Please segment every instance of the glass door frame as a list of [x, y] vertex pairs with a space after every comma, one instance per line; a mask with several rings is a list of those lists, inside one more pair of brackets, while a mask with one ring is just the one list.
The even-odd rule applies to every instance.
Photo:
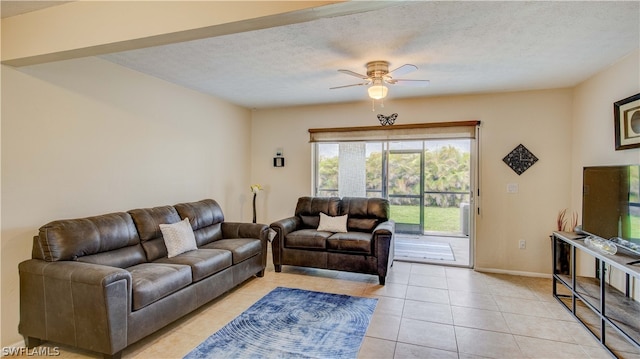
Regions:
[[[390, 141], [386, 141], [384, 147], [385, 155], [382, 157], [386, 160], [383, 165], [383, 169], [385, 172], [384, 179], [382, 184], [383, 188], [383, 198], [390, 199], [393, 197], [398, 198], [417, 198], [419, 201], [419, 221], [417, 227], [414, 225], [405, 223], [405, 224], [396, 222], [396, 231], [404, 233], [422, 235], [424, 231], [424, 169], [425, 171], [424, 154], [425, 150], [424, 141], [421, 141], [421, 149], [408, 149], [394, 150], [390, 149]], [[389, 193], [389, 168], [390, 156], [393, 154], [418, 154], [420, 157], [420, 176], [418, 194], [393, 195]]]
[[[469, 244], [468, 248], [469, 254], [469, 260], [468, 265], [462, 267], [474, 268], [475, 264], [476, 228], [478, 218], [482, 215], [480, 210], [481, 204], [480, 190], [481, 184], [481, 171], [480, 160], [481, 156], [480, 135], [480, 128], [476, 125], [476, 130], [475, 137], [470, 138], [470, 165], [469, 220]], [[384, 179], [381, 184], [380, 190], [367, 191], [367, 193], [374, 192], [380, 193], [382, 198], [389, 198], [388, 187], [389, 163], [390, 144], [392, 141], [369, 141], [376, 143], [382, 143], [381, 150], [385, 153], [381, 156], [382, 166], [382, 172]], [[320, 189], [317, 185], [318, 175], [317, 170], [317, 163], [319, 162], [318, 141], [312, 148], [311, 154], [313, 159], [314, 164], [311, 169], [311, 192], [317, 196]], [[421, 231], [424, 231], [424, 185], [425, 187], [424, 178], [421, 178], [420, 211], [420, 223]], [[424, 158], [421, 158], [421, 172], [424, 172]], [[424, 140], [420, 140], [424, 150]], [[332, 189], [324, 189], [332, 192], [335, 191]], [[423, 149], [421, 157], [425, 156]], [[408, 150], [411, 152], [418, 152], [413, 150]], [[339, 141], [331, 143], [338, 143]]]

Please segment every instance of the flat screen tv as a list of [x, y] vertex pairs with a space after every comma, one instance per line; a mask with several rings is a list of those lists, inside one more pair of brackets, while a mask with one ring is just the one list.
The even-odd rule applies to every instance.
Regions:
[[640, 165], [627, 165], [625, 166], [604, 166], [584, 167], [583, 174], [583, 197], [582, 220], [582, 231], [606, 239], [618, 237], [636, 244], [640, 244]]

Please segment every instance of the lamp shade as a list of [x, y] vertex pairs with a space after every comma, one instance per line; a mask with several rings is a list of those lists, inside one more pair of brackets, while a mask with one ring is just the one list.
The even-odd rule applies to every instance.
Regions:
[[381, 84], [375, 84], [374, 82], [374, 85], [370, 86], [368, 90], [369, 97], [375, 100], [377, 100], [382, 99], [386, 97], [388, 93], [388, 88], [385, 86]]

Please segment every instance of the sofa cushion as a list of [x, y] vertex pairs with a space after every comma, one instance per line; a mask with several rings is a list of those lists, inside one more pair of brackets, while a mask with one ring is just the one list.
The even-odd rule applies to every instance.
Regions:
[[183, 253], [197, 249], [195, 237], [188, 218], [184, 218], [182, 221], [170, 224], [160, 224], [159, 226], [161, 230], [166, 248], [167, 248], [168, 258], [171, 258]]
[[121, 268], [125, 268], [146, 262], [146, 255], [140, 243], [135, 245], [99, 253], [78, 257], [77, 261], [82, 262], [108, 266]]
[[319, 224], [317, 228], [318, 231], [323, 231], [335, 233], [343, 233], [347, 232], [347, 221], [348, 217], [347, 215], [339, 216], [329, 216], [321, 212], [319, 216], [320, 218]]
[[176, 204], [174, 207], [181, 218], [189, 218], [193, 230], [196, 238], [196, 242], [199, 247], [216, 240], [222, 239], [221, 225], [224, 221], [224, 216], [220, 206], [214, 199], [207, 199], [196, 202]]
[[319, 214], [324, 213], [330, 216], [336, 216], [340, 214], [340, 198], [336, 197], [307, 197], [299, 197], [296, 207], [295, 215], [301, 218], [304, 228], [317, 228], [319, 224]]
[[232, 264], [232, 254], [230, 251], [218, 249], [199, 249], [187, 252], [171, 258], [162, 258], [155, 261], [154, 263], [166, 263], [187, 265], [191, 267], [193, 282], [196, 282], [231, 266]]
[[380, 198], [346, 197], [342, 199], [341, 211], [340, 214], [347, 214], [349, 219], [347, 225], [349, 231], [372, 232], [379, 223], [387, 221], [389, 218], [389, 204], [388, 200]]
[[[71, 260], [76, 260], [81, 257], [110, 251], [127, 247], [134, 247], [132, 252], [136, 252], [135, 246], [141, 242], [131, 217], [128, 213], [120, 212], [91, 217], [76, 219], [59, 220], [48, 223], [41, 227], [34, 243], [39, 249], [33, 251], [34, 257], [48, 261]], [[131, 259], [131, 265], [141, 263], [145, 259], [138, 256]], [[110, 262], [105, 258], [106, 263]]]
[[229, 239], [224, 239], [215, 241], [204, 246], [201, 248], [210, 249], [218, 249], [230, 251], [232, 255], [232, 260], [234, 265], [254, 256], [262, 253], [262, 244], [259, 239], [247, 238], [233, 238]]
[[307, 249], [326, 249], [326, 240], [334, 233], [322, 231], [318, 231], [314, 229], [303, 229], [296, 231], [292, 232], [287, 235], [284, 240], [284, 247], [288, 248]]
[[338, 233], [334, 234], [327, 239], [327, 250], [334, 251], [354, 253], [371, 255], [372, 251], [372, 234], [363, 232], [348, 232], [346, 233]]
[[156, 263], [143, 263], [126, 269], [131, 273], [132, 281], [133, 310], [138, 310], [183, 288], [189, 285], [192, 281], [191, 267], [187, 265]]
[[132, 218], [138, 231], [142, 245], [145, 251], [148, 261], [152, 261], [167, 256], [167, 250], [162, 237], [162, 233], [159, 226], [161, 224], [169, 224], [181, 221], [181, 219], [173, 206], [160, 206], [159, 207], [138, 209], [128, 211]]

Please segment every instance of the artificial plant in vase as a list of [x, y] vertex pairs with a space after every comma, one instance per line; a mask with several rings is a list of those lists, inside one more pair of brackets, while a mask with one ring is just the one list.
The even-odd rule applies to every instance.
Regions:
[[251, 191], [253, 194], [253, 218], [252, 223], [256, 223], [256, 201], [257, 193], [261, 191], [262, 190], [262, 186], [259, 184], [254, 184], [250, 186]]
[[[557, 220], [557, 230], [560, 231], [566, 231], [567, 220], [566, 216], [567, 212], [567, 209], [565, 208], [558, 213]], [[578, 215], [576, 212], [572, 212], [572, 216], [570, 225], [569, 229], [570, 231], [574, 231], [578, 224]]]

